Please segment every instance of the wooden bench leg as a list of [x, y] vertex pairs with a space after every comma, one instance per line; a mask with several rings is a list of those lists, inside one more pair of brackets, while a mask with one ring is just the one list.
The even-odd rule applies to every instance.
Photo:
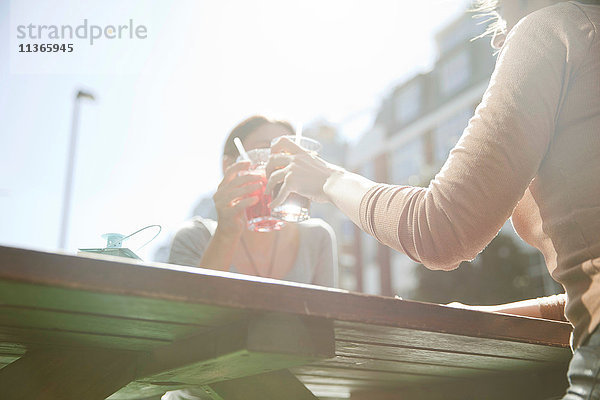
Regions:
[[312, 394], [292, 373], [287, 370], [281, 370], [212, 384], [204, 387], [208, 395], [214, 400], [279, 400], [283, 399], [290, 400], [317, 400], [317, 397]]
[[130, 352], [122, 352], [106, 350], [88, 349], [74, 350], [50, 349], [29, 351], [23, 356], [0, 370], [0, 391], [2, 398], [17, 400], [28, 400], [32, 399], [45, 400], [58, 399], [67, 400], [84, 399], [89, 400], [104, 399], [134, 379], [137, 356]]

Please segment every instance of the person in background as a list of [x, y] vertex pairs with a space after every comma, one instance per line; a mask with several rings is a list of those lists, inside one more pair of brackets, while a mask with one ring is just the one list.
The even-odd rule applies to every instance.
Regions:
[[[250, 195], [261, 186], [259, 175], [239, 173], [248, 170], [250, 163], [246, 161], [235, 162], [239, 154], [232, 139], [239, 137], [247, 151], [258, 148], [268, 148], [272, 140], [283, 135], [294, 135], [294, 130], [288, 122], [269, 119], [263, 116], [253, 116], [238, 124], [231, 132], [226, 140], [223, 152], [222, 167], [224, 177], [213, 197], [218, 217], [217, 221], [196, 217], [186, 223], [175, 235], [171, 245], [169, 263], [181, 265], [206, 268], [331, 287], [337, 287], [337, 247], [334, 233], [331, 227], [322, 220], [315, 218], [299, 223], [286, 223], [280, 230], [269, 232], [256, 232], [247, 229], [244, 210], [257, 202], [257, 198]], [[163, 396], [163, 400], [201, 399], [204, 392], [199, 387], [169, 392]]]
[[225, 142], [222, 163], [224, 177], [213, 197], [218, 217], [217, 221], [196, 217], [186, 223], [175, 235], [171, 245], [169, 263], [235, 272], [251, 275], [333, 287], [337, 286], [337, 259], [335, 235], [331, 227], [322, 220], [313, 218], [299, 224], [287, 223], [279, 230], [268, 232], [256, 232], [247, 229], [244, 210], [258, 201], [257, 196], [250, 196], [261, 186], [260, 177], [254, 174], [239, 174], [248, 170], [250, 163], [246, 161], [235, 162], [239, 154], [232, 139], [239, 137], [247, 151], [258, 148], [268, 148], [272, 140], [283, 135], [294, 135], [294, 130], [288, 122], [268, 119], [262, 116], [253, 116], [238, 124], [231, 132]]
[[563, 400], [600, 398], [600, 257], [600, 5], [597, 1], [509, 0], [484, 0], [481, 9], [500, 16], [493, 42], [500, 49], [496, 66], [482, 101], [443, 167], [427, 187], [395, 186], [376, 183], [331, 164], [297, 146], [290, 140], [280, 139], [273, 145], [271, 158], [267, 166], [267, 191], [282, 183], [278, 196], [271, 202], [275, 207], [291, 192], [299, 193], [314, 200], [333, 203], [367, 233], [431, 269], [452, 270], [464, 261], [473, 259], [494, 237], [509, 217], [520, 237], [543, 252], [549, 272], [566, 289], [566, 294], [493, 307], [486, 310], [537, 317], [564, 319], [564, 313], [573, 326], [572, 345], [575, 351], [568, 372], [570, 386]]

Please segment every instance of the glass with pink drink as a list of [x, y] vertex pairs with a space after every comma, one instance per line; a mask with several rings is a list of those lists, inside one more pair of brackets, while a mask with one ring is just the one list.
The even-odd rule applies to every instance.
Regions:
[[[284, 202], [279, 206], [272, 209], [271, 214], [274, 217], [287, 222], [301, 222], [310, 218], [310, 199], [296, 193], [290, 193]], [[285, 137], [301, 146], [310, 153], [317, 154], [321, 149], [321, 144], [316, 140], [306, 137], [297, 138], [296, 136], [290, 135]], [[276, 187], [273, 193], [275, 195], [278, 193], [280, 185]], [[271, 146], [273, 143], [280, 138], [277, 138], [272, 141]]]
[[[270, 194], [265, 193], [266, 181], [265, 166], [268, 161], [270, 153], [270, 148], [258, 148], [247, 152], [251, 165], [248, 171], [242, 172], [248, 174], [255, 174], [260, 176], [261, 187], [249, 195], [259, 197], [259, 200], [254, 206], [247, 207], [245, 211], [248, 229], [259, 232], [268, 232], [281, 229], [284, 224], [282, 220], [271, 215], [270, 203], [272, 199]], [[244, 159], [240, 156], [238, 162]]]

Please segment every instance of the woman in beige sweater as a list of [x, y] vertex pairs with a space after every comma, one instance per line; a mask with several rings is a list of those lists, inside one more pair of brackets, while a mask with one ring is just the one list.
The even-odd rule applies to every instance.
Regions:
[[569, 371], [571, 386], [565, 399], [590, 398], [580, 396], [600, 395], [600, 385], [594, 390], [600, 367], [600, 334], [596, 329], [600, 322], [600, 35], [600, 6], [598, 1], [506, 0], [497, 5], [505, 28], [492, 42], [501, 47], [496, 67], [482, 101], [442, 169], [426, 188], [378, 184], [326, 162], [304, 151], [289, 140], [278, 140], [272, 151], [289, 153], [273, 156], [266, 170], [271, 174], [267, 190], [284, 183], [272, 206], [279, 204], [290, 192], [298, 192], [317, 201], [329, 201], [339, 208], [367, 233], [431, 269], [453, 270], [463, 261], [472, 259], [491, 241], [509, 217], [521, 238], [543, 252], [550, 274], [566, 289], [566, 295], [497, 307], [493, 310], [537, 317], [561, 318], [567, 297], [565, 314], [574, 327], [572, 342], [575, 352]]

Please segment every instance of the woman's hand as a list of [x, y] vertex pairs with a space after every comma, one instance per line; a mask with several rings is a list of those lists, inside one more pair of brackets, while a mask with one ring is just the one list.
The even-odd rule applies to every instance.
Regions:
[[271, 203], [272, 208], [282, 204], [290, 193], [297, 193], [317, 202], [326, 202], [330, 200], [325, 193], [323, 188], [328, 179], [335, 173], [343, 171], [343, 169], [332, 164], [326, 162], [313, 153], [306, 150], [287, 138], [279, 138], [271, 148], [271, 157], [266, 166], [266, 172], [268, 180], [265, 192], [269, 193], [281, 183], [280, 189]]
[[231, 240], [237, 240], [245, 227], [245, 219], [243, 213], [246, 208], [255, 204], [258, 202], [258, 197], [251, 194], [260, 189], [262, 184], [260, 175], [250, 172], [244, 173], [250, 166], [250, 161], [240, 161], [227, 168], [224, 174], [224, 177], [213, 197], [218, 216], [218, 228], [219, 236]]

